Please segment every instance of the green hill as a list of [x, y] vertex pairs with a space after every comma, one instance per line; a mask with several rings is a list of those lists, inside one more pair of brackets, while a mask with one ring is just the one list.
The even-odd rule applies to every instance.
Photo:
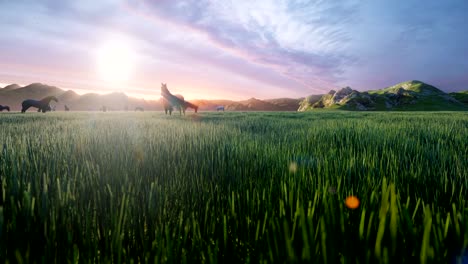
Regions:
[[460, 102], [468, 106], [468, 90], [463, 91], [455, 92], [450, 93], [448, 94]]
[[[308, 105], [308, 107], [300, 107], [298, 111], [305, 111], [320, 108], [327, 108], [347, 110], [376, 111], [467, 111], [468, 107], [457, 99], [433, 86], [419, 81], [414, 80], [401, 83], [379, 90], [373, 90], [362, 92], [346, 87], [336, 91], [332, 90], [327, 94], [323, 95], [315, 102], [312, 105], [304, 100], [301, 105]], [[460, 98], [464, 98], [468, 97], [467, 93], [456, 94]]]

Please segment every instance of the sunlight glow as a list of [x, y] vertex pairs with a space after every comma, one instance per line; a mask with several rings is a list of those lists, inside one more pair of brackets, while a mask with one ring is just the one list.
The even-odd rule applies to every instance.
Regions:
[[104, 81], [108, 83], [120, 83], [129, 81], [134, 71], [135, 65], [135, 53], [129, 45], [124, 42], [120, 40], [115, 40], [113, 41], [109, 41], [105, 43], [98, 49], [97, 54], [97, 71], [100, 78]]

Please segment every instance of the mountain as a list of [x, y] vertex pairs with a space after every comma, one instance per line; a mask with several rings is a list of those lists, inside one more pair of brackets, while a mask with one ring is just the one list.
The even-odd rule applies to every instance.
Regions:
[[[300, 102], [299, 106], [298, 111], [305, 111], [309, 109], [322, 98], [323, 95], [321, 94], [319, 95], [311, 95], [307, 97], [303, 100]], [[332, 91], [334, 92], [333, 89]]]
[[216, 108], [219, 106], [225, 106], [225, 109], [227, 105], [229, 105], [235, 103], [234, 101], [230, 100], [209, 100], [201, 99], [197, 99], [195, 100], [191, 100], [192, 103], [199, 106], [199, 110], [202, 111], [216, 111]]
[[[0, 104], [10, 106], [11, 110], [16, 111], [21, 110], [21, 102], [26, 99], [39, 99], [52, 95], [57, 97], [59, 102], [51, 104], [58, 110], [64, 110], [66, 106], [73, 111], [99, 111], [104, 105], [109, 110], [128, 110], [132, 111], [139, 107], [148, 110], [163, 110], [160, 100], [153, 100], [151, 101], [130, 97], [123, 93], [113, 93], [105, 94], [89, 93], [80, 95], [75, 92], [70, 90], [66, 91], [54, 86], [38, 83], [34, 83], [24, 87], [14, 84], [0, 89]], [[243, 101], [223, 100], [190, 100], [193, 104], [198, 105], [200, 111], [216, 111], [217, 106], [224, 106], [226, 111], [296, 111], [302, 98], [297, 99], [285, 98], [262, 100], [251, 98]]]
[[18, 89], [16, 88], [20, 88], [22, 87], [17, 84], [11, 84], [6, 86], [3, 88], [4, 91], [9, 90]]
[[275, 99], [269, 99], [263, 100], [270, 103], [276, 106], [277, 111], [297, 111], [300, 105], [300, 102], [305, 99], [303, 98], [296, 98], [298, 99], [292, 98], [279, 98]]
[[460, 102], [468, 106], [468, 90], [464, 90], [466, 91], [454, 92], [448, 94], [451, 96]]
[[322, 108], [350, 110], [376, 110], [381, 111], [396, 110], [425, 111], [456, 110], [461, 111], [468, 110], [468, 107], [450, 95], [440, 90], [435, 87], [420, 81], [413, 80], [382, 89], [362, 92], [346, 87], [337, 91], [331, 90], [328, 94], [311, 96], [302, 101], [299, 111], [305, 111], [313, 109]]
[[226, 111], [297, 111], [300, 102], [304, 98], [293, 99], [295, 98], [282, 98], [261, 100], [256, 98], [250, 98], [250, 99], [241, 101], [225, 100], [192, 100], [193, 103], [199, 106], [199, 110], [204, 111], [216, 111], [217, 106], [224, 106]]
[[102, 94], [91, 93], [80, 95], [70, 90], [66, 91], [54, 86], [51, 86], [39, 83], [34, 83], [23, 87], [13, 84], [0, 89], [0, 105], [9, 105], [12, 111], [17, 111], [21, 110], [21, 104], [24, 99], [34, 99], [38, 100], [47, 96], [56, 96], [59, 101], [50, 103], [58, 110], [65, 110], [65, 105], [73, 111], [97, 111], [104, 106], [109, 110], [135, 110], [135, 108], [140, 107], [147, 110], [161, 110], [163, 109], [159, 101], [150, 101], [129, 97], [123, 93], [113, 93], [101, 95]]
[[69, 91], [66, 91], [57, 97], [59, 101], [73, 101], [78, 99], [79, 97], [80, 99], [80, 95], [75, 92], [71, 90], [67, 90]]
[[[225, 111], [307, 111], [313, 109], [374, 110], [381, 111], [402, 110], [421, 111], [426, 110], [430, 111], [449, 110], [468, 111], [468, 91], [457, 92], [448, 94], [428, 84], [418, 81], [407, 81], [384, 89], [361, 92], [348, 87], [337, 90], [331, 90], [327, 94], [311, 95], [305, 98], [282, 98], [261, 100], [256, 98], [241, 101], [225, 100], [189, 100], [193, 104], [198, 105], [200, 111], [216, 111], [218, 106], [224, 106]], [[39, 99], [52, 95], [57, 97], [59, 102], [51, 104], [58, 110], [64, 110], [66, 106], [73, 111], [99, 111], [104, 105], [109, 110], [121, 111], [126, 110], [133, 111], [137, 108], [142, 108], [146, 110], [163, 110], [160, 100], [147, 100], [130, 97], [123, 93], [113, 93], [105, 94], [89, 93], [80, 95], [70, 90], [66, 91], [54, 86], [38, 83], [34, 83], [23, 87], [13, 84], [0, 89], [0, 105], [9, 105], [12, 111], [17, 111], [21, 109], [21, 102], [26, 99]]]

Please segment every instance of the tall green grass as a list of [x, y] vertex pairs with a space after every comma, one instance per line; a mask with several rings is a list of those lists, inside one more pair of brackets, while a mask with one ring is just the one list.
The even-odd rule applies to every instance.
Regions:
[[[0, 175], [1, 179], [0, 216], [0, 258], [10, 262], [30, 263], [102, 262], [213, 263], [235, 262], [270, 263], [299, 262], [330, 263], [446, 263], [468, 246], [468, 116], [464, 113], [374, 113], [313, 112], [307, 113], [204, 113], [197, 115], [167, 117], [160, 113], [96, 113], [0, 114]], [[358, 209], [352, 210], [345, 207], [344, 200], [349, 195], [357, 196], [362, 201]]]

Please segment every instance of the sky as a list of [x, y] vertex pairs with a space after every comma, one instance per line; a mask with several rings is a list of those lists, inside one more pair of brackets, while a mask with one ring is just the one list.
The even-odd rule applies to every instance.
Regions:
[[468, 89], [468, 0], [396, 0], [392, 1], [358, 0], [255, 0], [99, 0], [62, 1], [50, 0], [0, 0], [0, 86], [12, 83], [23, 85], [36, 82], [74, 90], [79, 93], [92, 92], [102, 93], [119, 92], [146, 99], [159, 99], [161, 83], [166, 83], [171, 92], [183, 94], [186, 99], [228, 99], [241, 100], [253, 97], [261, 99], [286, 97], [295, 98], [324, 93], [347, 86], [360, 91], [384, 88], [407, 80], [421, 80], [448, 92]]

